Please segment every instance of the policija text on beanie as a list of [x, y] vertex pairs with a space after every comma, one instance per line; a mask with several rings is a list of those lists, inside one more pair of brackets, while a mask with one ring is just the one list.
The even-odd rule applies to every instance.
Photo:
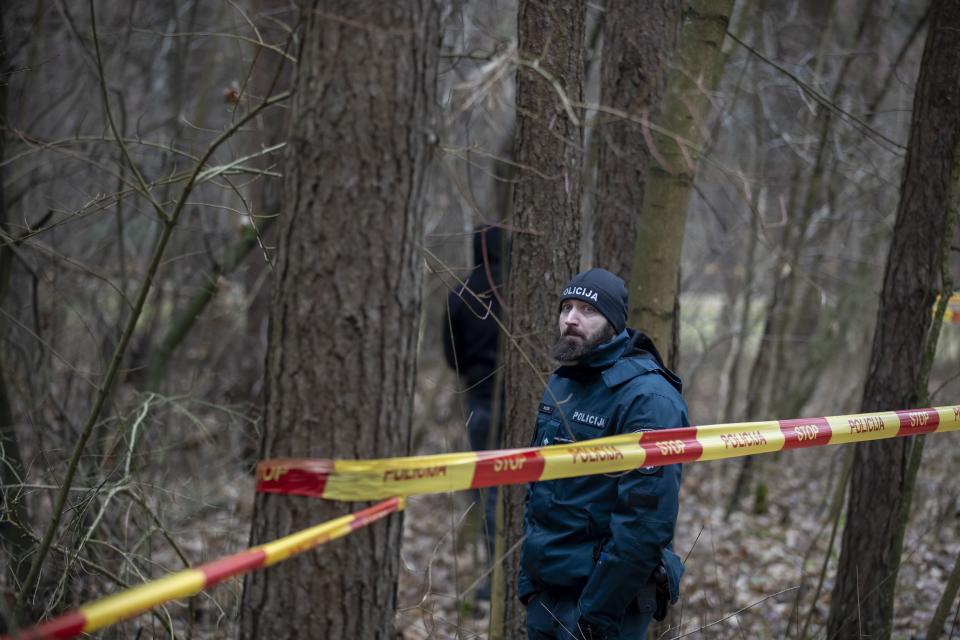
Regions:
[[621, 278], [606, 270], [598, 268], [594, 268], [574, 276], [563, 290], [560, 299], [561, 305], [564, 300], [573, 299], [581, 300], [595, 307], [608, 321], [618, 334], [623, 331], [626, 325], [628, 302], [628, 293], [624, 282]]

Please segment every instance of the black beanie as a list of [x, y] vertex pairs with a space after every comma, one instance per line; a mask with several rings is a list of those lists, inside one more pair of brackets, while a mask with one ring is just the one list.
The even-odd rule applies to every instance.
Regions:
[[574, 276], [564, 289], [561, 295], [560, 302], [569, 299], [576, 299], [586, 302], [594, 307], [606, 318], [617, 333], [623, 331], [626, 325], [628, 302], [628, 293], [624, 282], [621, 278], [606, 270], [595, 268]]

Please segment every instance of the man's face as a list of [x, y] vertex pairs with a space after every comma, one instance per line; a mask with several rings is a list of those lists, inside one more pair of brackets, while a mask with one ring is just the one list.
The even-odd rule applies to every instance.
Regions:
[[603, 315], [593, 306], [585, 302], [574, 299], [568, 299], [561, 303], [559, 318], [559, 325], [560, 335], [553, 348], [552, 353], [554, 359], [562, 363], [574, 363], [591, 351], [598, 345], [611, 339], [614, 335], [613, 329]]

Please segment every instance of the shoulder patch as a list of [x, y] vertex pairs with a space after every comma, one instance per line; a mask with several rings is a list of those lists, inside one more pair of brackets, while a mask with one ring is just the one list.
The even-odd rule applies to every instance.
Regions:
[[539, 412], [548, 415], [552, 415], [556, 407], [542, 403], [541, 403], [539, 405]]

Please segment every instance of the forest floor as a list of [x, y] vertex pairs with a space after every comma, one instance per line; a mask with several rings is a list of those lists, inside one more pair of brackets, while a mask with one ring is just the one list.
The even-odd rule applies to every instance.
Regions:
[[[674, 549], [687, 558], [681, 601], [667, 620], [674, 626], [659, 628], [655, 638], [798, 638], [805, 627], [807, 638], [822, 638], [844, 525], [842, 516], [832, 546], [830, 541], [834, 520], [831, 504], [850, 446], [777, 453], [754, 458], [754, 480], [767, 486], [767, 507], [756, 514], [753, 493], [726, 519], [725, 514], [742, 460], [686, 464]], [[487, 566], [480, 531], [479, 506], [470, 493], [411, 498], [406, 514], [397, 626], [404, 638], [487, 638], [489, 604], [476, 598], [476, 588]], [[952, 480], [960, 462], [960, 447], [939, 446], [932, 439], [953, 439], [944, 433], [928, 440], [896, 592], [895, 638], [923, 637], [960, 547], [960, 487]], [[466, 445], [460, 401], [451, 377], [439, 370], [423, 372], [418, 393], [418, 453], [463, 450]], [[947, 637], [960, 637], [956, 611], [947, 624]], [[832, 550], [820, 589], [818, 585], [828, 547]], [[701, 424], [716, 422], [715, 416], [692, 415]]]
[[[753, 479], [766, 485], [766, 512], [756, 514], [752, 492], [728, 519], [724, 515], [742, 460], [685, 464], [675, 548], [687, 560], [681, 600], [668, 619], [673, 626], [650, 635], [659, 638], [799, 638], [805, 626], [807, 638], [822, 638], [844, 522], [841, 517], [831, 546], [831, 504], [850, 446], [839, 446], [754, 456]], [[182, 551], [193, 563], [212, 560], [248, 547], [254, 492], [251, 470], [259, 440], [257, 420], [238, 410], [211, 410], [205, 403], [148, 396], [157, 422], [145, 430], [140, 483]], [[481, 536], [480, 510], [471, 492], [411, 497], [405, 514], [396, 628], [405, 639], [488, 638], [489, 603], [476, 597], [489, 566]], [[957, 434], [933, 434], [928, 437], [897, 585], [894, 639], [922, 638], [960, 549], [960, 485], [954, 481], [960, 462]], [[144, 536], [135, 536], [137, 511], [127, 508], [112, 525], [120, 549], [133, 549], [115, 560], [114, 573], [85, 577], [91, 567], [75, 565], [77, 592], [62, 588], [44, 606], [54, 613], [86, 601], [182, 568], [182, 560], [151, 525]], [[242, 580], [230, 580], [189, 601], [178, 601], [104, 631], [101, 638], [174, 637], [236, 638]], [[451, 373], [438, 364], [420, 367], [416, 401], [413, 451], [420, 454], [467, 450], [462, 398]], [[689, 398], [694, 424], [717, 423], [706, 381]], [[956, 602], [944, 637], [960, 638]], [[828, 548], [831, 552], [821, 588], [817, 587]]]

